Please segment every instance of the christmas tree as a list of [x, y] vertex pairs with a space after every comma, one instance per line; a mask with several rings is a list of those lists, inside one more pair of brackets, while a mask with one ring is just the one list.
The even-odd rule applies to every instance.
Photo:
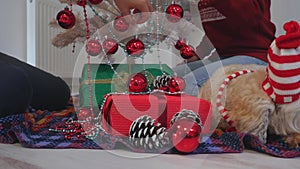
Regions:
[[[182, 19], [189, 22], [191, 18], [190, 9], [191, 4], [195, 1], [154, 0], [151, 0], [154, 10], [153, 14], [156, 13], [156, 16], [151, 15], [149, 20], [145, 22], [138, 22], [141, 16], [138, 11], [132, 9], [132, 16], [134, 19], [134, 25], [132, 22], [128, 23], [128, 17], [122, 17], [120, 12], [116, 6], [113, 0], [59, 0], [59, 2], [66, 5], [65, 9], [59, 11], [55, 19], [50, 24], [49, 26], [63, 30], [52, 39], [52, 44], [57, 47], [61, 48], [73, 43], [84, 42], [96, 33], [100, 29], [102, 29], [100, 36], [104, 36], [107, 41], [108, 47], [114, 46], [114, 43], [118, 43], [121, 47], [126, 48], [125, 43], [133, 39], [133, 36], [138, 36], [140, 40], [142, 40], [146, 48], [150, 47], [167, 38], [172, 38], [173, 41], [185, 37], [188, 32], [184, 24], [177, 24], [175, 29], [170, 29], [173, 25], [166, 26], [165, 21], [167, 18], [171, 24], [175, 24]], [[74, 6], [82, 8], [82, 12], [76, 13], [72, 9]], [[114, 49], [104, 49], [110, 53], [114, 53]], [[102, 37], [97, 37], [100, 42]], [[112, 27], [106, 26], [112, 23]]]

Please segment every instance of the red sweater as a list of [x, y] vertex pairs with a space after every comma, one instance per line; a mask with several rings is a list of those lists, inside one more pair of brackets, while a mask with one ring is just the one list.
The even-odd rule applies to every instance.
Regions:
[[203, 27], [207, 36], [216, 49], [220, 57], [227, 57], [237, 55], [247, 55], [255, 57], [265, 61], [267, 61], [267, 52], [270, 45], [275, 37], [275, 25], [271, 22], [270, 11], [271, 0], [200, 0], [199, 5], [199, 10]]

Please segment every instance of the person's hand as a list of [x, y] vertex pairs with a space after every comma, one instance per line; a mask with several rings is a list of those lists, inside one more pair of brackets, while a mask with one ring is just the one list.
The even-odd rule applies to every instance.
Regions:
[[153, 12], [153, 8], [150, 2], [150, 0], [115, 0], [115, 3], [119, 9], [122, 15], [123, 16], [130, 15], [132, 9], [134, 9], [136, 10], [134, 11], [139, 13], [135, 19], [131, 17], [126, 17], [127, 21], [131, 23], [137, 23], [135, 22], [142, 23], [149, 19], [149, 12]]
[[153, 7], [151, 5], [150, 0], [115, 0], [115, 4], [116, 4], [120, 11], [123, 16], [132, 14], [131, 13], [131, 9], [136, 9], [143, 13], [144, 12], [153, 12]]

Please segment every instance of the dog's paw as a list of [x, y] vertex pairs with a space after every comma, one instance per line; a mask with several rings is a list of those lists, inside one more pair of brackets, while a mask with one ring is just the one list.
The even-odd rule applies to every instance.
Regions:
[[290, 148], [298, 148], [300, 145], [300, 133], [295, 133], [288, 136], [285, 136], [284, 139], [284, 141], [288, 144]]

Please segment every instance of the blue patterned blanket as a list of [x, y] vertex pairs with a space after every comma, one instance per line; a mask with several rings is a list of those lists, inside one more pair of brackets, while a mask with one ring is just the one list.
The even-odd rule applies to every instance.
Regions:
[[[8, 144], [19, 143], [24, 147], [33, 148], [67, 149], [71, 148], [76, 149], [114, 149], [121, 146], [130, 150], [140, 152], [140, 151], [131, 146], [128, 139], [109, 135], [105, 133], [100, 133], [96, 142], [85, 137], [71, 137], [71, 139], [67, 139], [63, 133], [49, 131], [50, 128], [54, 128], [62, 125], [70, 118], [77, 118], [74, 107], [72, 104], [65, 110], [57, 112], [42, 111], [36, 110], [31, 110], [23, 114], [10, 116], [0, 119], [0, 143]], [[191, 154], [222, 153], [241, 153], [246, 149], [250, 149], [262, 153], [268, 154], [276, 157], [291, 158], [300, 157], [300, 148], [289, 148], [287, 144], [279, 137], [273, 136], [269, 137], [267, 144], [264, 144], [259, 141], [257, 137], [248, 134], [233, 132], [223, 132], [217, 129], [212, 135], [199, 145], [199, 147]], [[178, 153], [173, 149], [163, 153]]]

